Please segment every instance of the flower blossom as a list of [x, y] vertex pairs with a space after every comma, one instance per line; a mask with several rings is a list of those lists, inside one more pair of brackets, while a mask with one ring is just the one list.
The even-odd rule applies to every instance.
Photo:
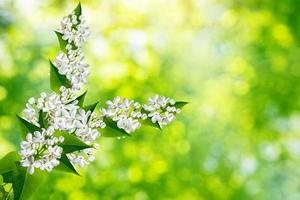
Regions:
[[137, 102], [132, 101], [134, 100], [129, 101], [126, 97], [122, 99], [118, 96], [113, 99], [113, 101], [105, 101], [108, 106], [108, 108], [107, 109], [103, 108], [101, 109], [101, 113], [103, 117], [106, 117], [112, 119], [112, 120], [117, 122], [117, 126], [121, 129], [125, 130], [127, 133], [131, 133], [140, 127], [141, 123], [140, 125], [139, 119], [146, 119], [147, 115], [140, 112], [141, 105]]
[[89, 35], [89, 31], [85, 20], [82, 15], [78, 16], [74, 12], [63, 18], [58, 31], [62, 36], [62, 40], [67, 42], [65, 49], [59, 52], [54, 61], [54, 65], [57, 69], [58, 73], [66, 77], [70, 84], [68, 87], [61, 86], [58, 93], [53, 92], [49, 94], [42, 92], [38, 98], [31, 97], [26, 104], [26, 108], [22, 112], [23, 118], [41, 129], [37, 131], [27, 133], [26, 139], [21, 142], [21, 149], [19, 153], [21, 156], [21, 166], [28, 168], [28, 173], [33, 174], [36, 168], [49, 171], [59, 165], [63, 150], [59, 145], [66, 139], [62, 136], [58, 137], [54, 136], [55, 131], [61, 131], [74, 136], [92, 147], [66, 154], [71, 163], [79, 167], [83, 167], [95, 160], [95, 151], [99, 146], [96, 142], [101, 135], [100, 130], [112, 124], [106, 124], [106, 120], [110, 120], [115, 123], [117, 128], [130, 134], [140, 128], [142, 120], [150, 120], [162, 127], [166, 125], [175, 119], [175, 114], [181, 111], [175, 107], [176, 102], [172, 99], [157, 95], [153, 98], [148, 98], [148, 104], [141, 105], [140, 103], [124, 98], [116, 97], [111, 101], [106, 101], [107, 107], [94, 111], [94, 109], [89, 110], [80, 103], [79, 104], [78, 93], [87, 82], [89, 64], [85, 62], [85, 57], [82, 51], [82, 46], [86, 41]]
[[61, 156], [63, 149], [57, 145], [64, 141], [64, 137], [53, 137], [54, 130], [52, 126], [47, 129], [43, 129], [40, 131], [36, 131], [33, 133], [28, 133], [25, 141], [22, 141], [21, 145], [21, 149], [19, 153], [21, 156], [21, 166], [27, 167], [30, 174], [34, 173], [35, 168], [38, 168], [42, 170], [47, 170], [49, 173], [55, 167], [59, 165], [59, 159]]
[[161, 96], [157, 95], [152, 98], [148, 98], [148, 105], [146, 104], [143, 105], [143, 109], [149, 114], [147, 114], [153, 123], [158, 123], [158, 124], [161, 128], [166, 125], [168, 124], [175, 119], [175, 114], [181, 112], [181, 110], [175, 107], [175, 100]]

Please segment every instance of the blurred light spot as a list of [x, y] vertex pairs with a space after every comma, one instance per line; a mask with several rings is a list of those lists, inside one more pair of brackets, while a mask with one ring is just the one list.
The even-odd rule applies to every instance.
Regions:
[[78, 191], [85, 183], [86, 179], [81, 178], [83, 177], [76, 176], [76, 178], [73, 174], [71, 175], [67, 174], [69, 175], [65, 175], [63, 178], [59, 179], [58, 180], [56, 184], [56, 188], [60, 191], [67, 193], [75, 191]]
[[138, 152], [139, 152], [136, 145], [132, 143], [128, 143], [130, 142], [126, 143], [125, 144], [123, 147], [123, 151], [126, 157], [128, 158], [132, 158], [136, 157], [137, 153]]
[[138, 52], [144, 49], [146, 44], [148, 40], [147, 36], [145, 32], [141, 30], [131, 30], [126, 33], [128, 41], [129, 47], [132, 51], [137, 52]]
[[296, 132], [300, 132], [300, 115], [298, 112], [297, 114], [293, 114], [290, 118], [290, 121], [289, 122], [291, 131]]
[[239, 95], [244, 95], [248, 93], [249, 89], [249, 85], [246, 81], [238, 80], [236, 81], [234, 81], [234, 91]]
[[210, 173], [214, 172], [217, 168], [218, 164], [217, 160], [215, 159], [217, 158], [211, 157], [210, 157], [206, 159], [203, 164], [204, 170]]
[[279, 132], [286, 132], [290, 129], [289, 120], [287, 118], [283, 117], [280, 117], [276, 118], [274, 121], [273, 119], [272, 125], [276, 131], [277, 130]]
[[231, 176], [231, 177], [229, 181], [230, 186], [233, 188], [239, 188], [244, 182], [244, 177], [235, 173]]
[[27, 15], [29, 16], [33, 14], [31, 13], [36, 13], [37, 8], [38, 10], [39, 5], [41, 2], [33, 0], [19, 0], [16, 2], [16, 6], [18, 10], [18, 12], [22, 13], [22, 15]]
[[185, 154], [189, 152], [190, 150], [190, 143], [187, 141], [181, 141], [177, 143], [177, 147], [175, 148], [179, 149], [177, 151], [181, 154]]
[[252, 181], [247, 182], [246, 185], [246, 190], [249, 194], [253, 195], [258, 193], [260, 191], [260, 187], [256, 182], [251, 180]]
[[142, 178], [143, 175], [142, 172], [141, 168], [138, 166], [134, 166], [130, 167], [128, 171], [128, 175], [129, 181], [134, 182], [139, 182]]
[[292, 35], [291, 35], [288, 27], [284, 24], [276, 24], [273, 28], [272, 33], [274, 38], [278, 43], [280, 45], [284, 47], [289, 47], [293, 41]]
[[250, 175], [255, 172], [257, 167], [257, 163], [256, 159], [252, 156], [248, 156], [248, 157], [243, 158], [241, 162], [240, 169], [241, 173], [244, 175]]
[[7, 91], [5, 87], [0, 85], [0, 101], [4, 100], [7, 96]]
[[0, 148], [0, 158], [2, 158], [6, 153], [11, 151], [14, 150], [14, 146], [5, 140], [0, 137], [0, 145], [1, 143]]
[[289, 153], [294, 156], [300, 156], [300, 142], [292, 139], [288, 139], [290, 140], [285, 141], [285, 146]]
[[92, 41], [91, 44], [92, 54], [93, 52], [94, 56], [97, 56], [97, 59], [106, 57], [107, 52], [108, 54], [108, 49], [109, 47], [107, 42], [105, 38], [104, 38], [98, 34], [99, 36]]
[[286, 57], [279, 55], [275, 55], [273, 56], [272, 57], [272, 61], [271, 59], [272, 64], [273, 65], [271, 65], [274, 70], [280, 72], [284, 71], [287, 67], [288, 62], [286, 58]]
[[280, 152], [280, 150], [278, 146], [274, 144], [270, 143], [265, 143], [261, 145], [260, 150], [262, 156], [265, 160], [269, 161], [273, 161], [278, 159]]
[[135, 200], [148, 200], [149, 198], [146, 192], [142, 191], [140, 191], [136, 193], [135, 196]]
[[81, 200], [90, 199], [88, 198], [87, 198], [86, 194], [79, 190], [77, 190], [72, 192], [71, 192], [69, 196], [69, 199], [76, 200]]
[[228, 26], [226, 27], [230, 27], [234, 25], [235, 25], [235, 24], [237, 21], [238, 17], [238, 13], [234, 10], [229, 10], [225, 12], [222, 17], [222, 21], [223, 25]]
[[0, 116], [0, 129], [10, 129], [8, 128], [12, 127], [12, 123], [13, 121], [11, 117], [5, 116]]

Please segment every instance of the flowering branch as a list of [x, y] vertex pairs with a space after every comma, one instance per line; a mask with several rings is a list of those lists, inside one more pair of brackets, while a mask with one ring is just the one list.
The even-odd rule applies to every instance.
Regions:
[[22, 129], [22, 136], [21, 149], [19, 153], [13, 152], [9, 153], [0, 161], [1, 193], [7, 195], [6, 191], [3, 185], [11, 182], [14, 194], [14, 199], [27, 199], [33, 187], [41, 177], [40, 172], [45, 170], [50, 172], [54, 169], [60, 170], [77, 174], [76, 167], [81, 168], [95, 160], [94, 152], [99, 146], [96, 142], [101, 135], [101, 130], [109, 127], [113, 131], [108, 135], [103, 134], [102, 136], [108, 136], [123, 137], [130, 136], [144, 124], [149, 124], [160, 129], [175, 119], [175, 115], [180, 113], [182, 107], [188, 103], [184, 102], [177, 102], [173, 99], [158, 95], [148, 99], [148, 103], [144, 104], [125, 98], [116, 97], [112, 100], [106, 101], [107, 107], [96, 109], [99, 102], [89, 105], [85, 105], [84, 100], [87, 92], [79, 95], [83, 85], [87, 83], [87, 77], [89, 76], [88, 65], [85, 60], [84, 54], [82, 50], [82, 45], [86, 42], [89, 35], [89, 30], [85, 20], [81, 12], [81, 6], [79, 3], [72, 13], [62, 19], [60, 27], [55, 33], [57, 35], [61, 50], [57, 55], [54, 62], [50, 61], [50, 84], [53, 92], [49, 94], [42, 92], [38, 98], [31, 97], [26, 104], [26, 107], [18, 118]]

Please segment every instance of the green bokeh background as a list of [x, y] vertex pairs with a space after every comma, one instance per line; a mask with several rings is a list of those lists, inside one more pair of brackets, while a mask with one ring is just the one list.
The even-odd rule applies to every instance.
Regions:
[[[185, 100], [191, 102], [178, 117], [176, 121], [160, 131], [144, 126], [132, 137], [121, 140], [100, 137], [100, 146], [94, 163], [80, 171], [81, 177], [53, 171], [32, 199], [43, 200], [58, 200], [62, 199], [79, 200], [115, 199], [130, 200], [155, 200], [232, 199], [293, 200], [300, 199], [300, 65], [300, 5], [298, 0], [275, 1], [271, 0], [82, 0], [83, 12], [89, 23], [91, 34], [85, 50], [91, 73], [87, 86], [89, 90], [87, 101], [92, 102], [99, 99], [103, 102], [117, 95], [142, 101], [157, 93], [172, 97], [177, 100]], [[78, 1], [46, 0], [0, 0], [0, 157], [12, 150], [18, 150], [20, 135], [14, 115], [21, 112], [27, 99], [44, 91], [50, 91], [48, 58], [53, 59], [59, 49], [54, 31], [59, 25], [59, 21], [77, 5]]]

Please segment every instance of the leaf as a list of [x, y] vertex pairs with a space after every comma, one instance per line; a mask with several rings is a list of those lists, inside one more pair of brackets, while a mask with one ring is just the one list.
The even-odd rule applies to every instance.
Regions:
[[33, 193], [37, 190], [38, 186], [42, 184], [44, 178], [43, 173], [38, 170], [35, 171], [34, 174], [30, 175], [27, 173], [27, 169], [22, 167], [21, 167], [19, 162], [16, 162], [17, 170], [13, 175], [13, 178], [12, 183], [14, 194], [14, 200], [28, 200]]
[[[146, 119], [141, 121], [142, 124], [154, 127], [155, 128], [157, 128], [161, 130], [162, 129], [158, 123], [159, 122], [153, 123], [151, 119], [147, 117]], [[150, 113], [143, 108], [141, 110], [142, 113], [146, 113], [147, 115]]]
[[22, 138], [25, 139], [27, 134], [29, 133], [33, 133], [35, 131], [40, 131], [41, 129], [41, 128], [31, 123], [17, 115], [17, 117], [19, 121], [20, 126], [22, 131]]
[[[109, 127], [114, 130], [118, 131], [118, 132], [123, 134], [124, 137], [124, 134], [128, 136], [132, 136], [124, 130], [119, 128], [118, 129], [117, 122], [114, 121], [109, 118], [105, 117], [104, 116], [103, 120], [107, 127]], [[117, 137], [119, 137], [118, 135]]]
[[63, 75], [59, 74], [58, 70], [53, 63], [49, 60], [50, 64], [50, 81], [51, 89], [57, 93], [59, 93], [59, 90], [61, 86], [66, 86], [64, 87], [69, 88], [71, 87], [71, 83], [70, 82], [65, 75]]
[[83, 105], [84, 101], [87, 91], [84, 92], [84, 93], [76, 98], [77, 101], [78, 99], [78, 104], [81, 108]]
[[141, 121], [141, 123], [145, 125], [152, 126], [153, 127], [161, 130], [162, 129], [158, 123], [157, 122], [155, 123], [154, 124], [150, 118], [146, 118], [146, 119]]
[[82, 13], [81, 3], [79, 2], [77, 6], [74, 10], [76, 16], [79, 17]]
[[4, 156], [0, 161], [0, 175], [9, 173], [10, 172], [16, 170], [16, 167], [15, 162], [20, 160], [21, 159], [19, 155], [16, 151], [13, 151], [9, 153]]
[[106, 137], [124, 137], [124, 133], [119, 131], [114, 131], [114, 129], [113, 129], [108, 126], [107, 125], [105, 129], [101, 129], [99, 128], [100, 133], [101, 131], [101, 136]]
[[39, 123], [42, 128], [47, 128], [49, 125], [49, 123], [46, 118], [46, 113], [41, 110], [40, 109], [39, 116]]
[[70, 161], [66, 154], [62, 154], [61, 158], [59, 159], [60, 163], [60, 165], [53, 169], [55, 169], [61, 171], [72, 173], [77, 174], [75, 175], [79, 175], [79, 174], [76, 170], [73, 165]]
[[174, 107], [179, 108], [181, 108], [188, 104], [190, 102], [186, 102], [180, 101], [182, 102], [176, 102], [174, 105]]
[[66, 47], [68, 43], [68, 41], [63, 39], [63, 34], [57, 31], [54, 31], [57, 37], [59, 42], [60, 48], [64, 53], [67, 53], [67, 51]]
[[3, 177], [4, 176], [0, 175], [0, 185], [4, 184], [3, 183]]
[[64, 141], [60, 144], [58, 145], [61, 146], [63, 149], [65, 154], [70, 153], [88, 148], [92, 148], [92, 146], [88, 145], [75, 136], [68, 133], [63, 132], [59, 131], [58, 131], [54, 134], [58, 136], [62, 136], [64, 137]]
[[83, 107], [83, 108], [86, 112], [89, 111], [93, 112], [98, 104], [100, 102], [97, 101], [96, 103], [86, 106]]
[[12, 183], [13, 172], [15, 171], [11, 171], [3, 174], [2, 175], [5, 183]]

